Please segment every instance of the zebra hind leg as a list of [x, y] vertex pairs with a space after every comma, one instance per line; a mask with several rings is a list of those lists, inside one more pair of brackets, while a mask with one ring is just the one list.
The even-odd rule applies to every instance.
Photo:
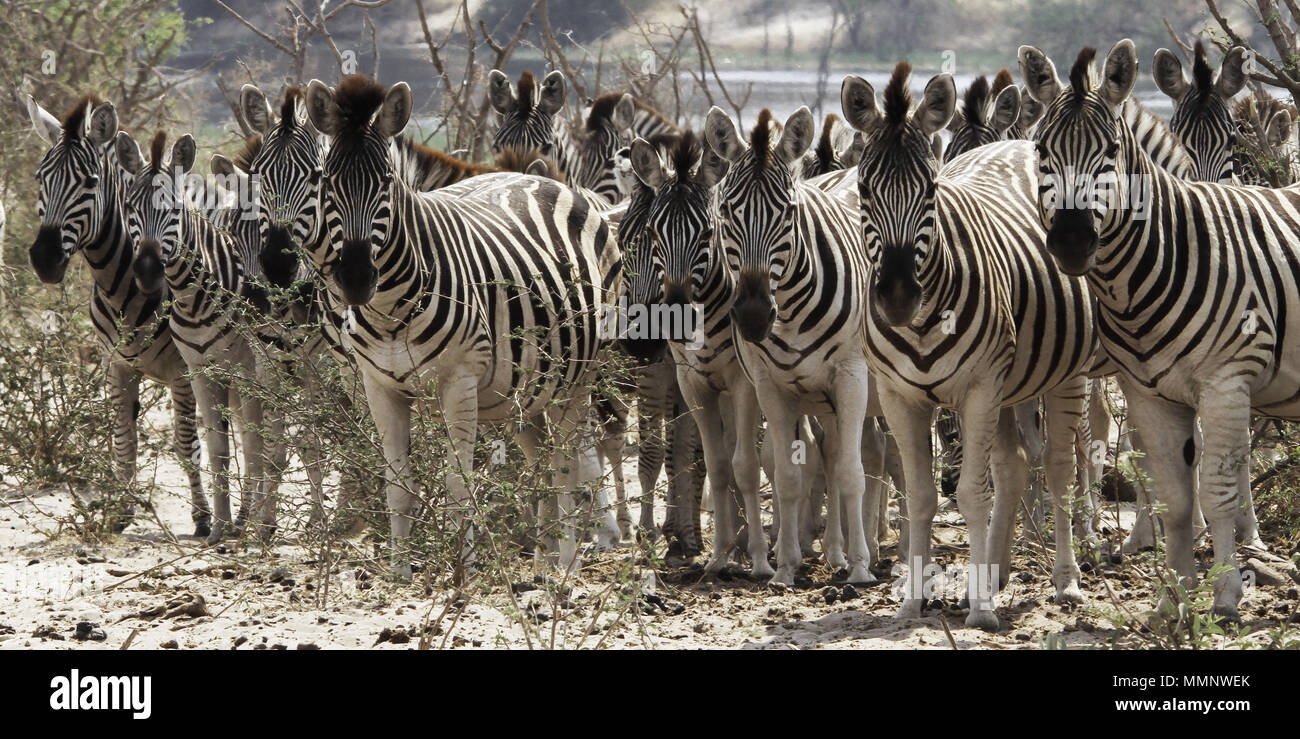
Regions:
[[[123, 362], [110, 361], [108, 369], [110, 387], [109, 392], [115, 411], [113, 435], [113, 448], [117, 478], [128, 492], [134, 488], [138, 447], [137, 425], [140, 408], [139, 393], [140, 373]], [[122, 500], [123, 508], [110, 523], [110, 529], [115, 533], [120, 533], [131, 524], [134, 516], [134, 506], [129, 500]]]
[[196, 426], [198, 419], [195, 392], [189, 378], [181, 377], [174, 381], [170, 388], [173, 407], [173, 451], [188, 479], [190, 490], [192, 519], [195, 525], [194, 536], [201, 539], [205, 538], [210, 534], [212, 513], [208, 500], [203, 491], [201, 476], [201, 449]]

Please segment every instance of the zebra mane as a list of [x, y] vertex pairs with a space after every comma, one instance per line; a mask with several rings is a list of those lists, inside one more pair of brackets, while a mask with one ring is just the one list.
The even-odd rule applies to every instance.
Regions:
[[263, 141], [261, 134], [255, 134], [246, 140], [240, 149], [231, 159], [232, 163], [240, 169], [246, 172], [250, 169], [252, 162], [260, 151]]
[[586, 129], [593, 131], [598, 130], [606, 122], [611, 120], [615, 108], [622, 98], [622, 93], [615, 92], [602, 95], [594, 100], [589, 114], [586, 121]]
[[495, 158], [495, 164], [498, 169], [506, 171], [525, 173], [532, 164], [539, 160], [543, 161], [546, 167], [545, 177], [567, 185], [567, 177], [552, 158], [545, 155], [536, 149], [522, 150], [511, 147], [502, 150]]
[[995, 76], [990, 88], [990, 96], [994, 98], [1007, 88], [1014, 84], [1014, 79], [1011, 73], [1007, 68], [1002, 68]]
[[678, 126], [661, 113], [655, 108], [634, 95], [634, 103], [637, 110], [645, 113], [657, 120], [662, 122], [668, 126], [671, 130], [678, 130]]
[[903, 61], [897, 64], [892, 74], [884, 93], [884, 103], [885, 125], [890, 128], [897, 128], [906, 122], [912, 103], [912, 99], [909, 88], [910, 77], [912, 69], [910, 63]]
[[774, 122], [770, 110], [765, 107], [759, 114], [754, 128], [751, 133], [750, 148], [754, 155], [758, 170], [765, 168], [770, 157], [771, 135]]
[[150, 147], [150, 172], [157, 173], [161, 171], [166, 141], [166, 133], [160, 130], [156, 133], [151, 142]]
[[699, 139], [694, 132], [688, 129], [681, 134], [673, 137], [671, 141], [664, 141], [670, 148], [670, 159], [678, 181], [684, 183], [692, 181], [694, 176], [692, 170], [700, 160], [703, 150]]
[[394, 138], [401, 159], [414, 167], [414, 171], [407, 171], [406, 181], [413, 186], [438, 173], [450, 170], [464, 173], [466, 177], [500, 171], [494, 167], [477, 164], [458, 159], [450, 155], [424, 145], [403, 134], [398, 134]]
[[386, 90], [382, 85], [366, 76], [358, 73], [343, 78], [334, 95], [336, 103], [340, 109], [343, 131], [356, 131], [368, 125], [375, 113], [383, 103]]
[[988, 81], [984, 76], [979, 76], [970, 86], [967, 90], [963, 100], [962, 114], [967, 125], [985, 126], [985, 115], [991, 94]]
[[1092, 65], [1096, 55], [1096, 49], [1092, 47], [1085, 47], [1079, 54], [1071, 70], [1070, 77], [1073, 107], [1076, 111], [1082, 107], [1087, 94], [1091, 91], [1090, 76]]
[[65, 113], [62, 122], [62, 129], [65, 137], [72, 138], [80, 137], [85, 123], [85, 117], [95, 107], [103, 103], [102, 99], [92, 93], [87, 93], [79, 98], [75, 104]]
[[280, 113], [280, 123], [285, 126], [287, 130], [292, 130], [296, 125], [296, 104], [302, 97], [302, 93], [301, 88], [296, 85], [291, 85], [285, 91]]
[[1195, 45], [1193, 69], [1193, 77], [1195, 86], [1199, 94], [1199, 99], [1203, 101], [1207, 98], [1212, 89], [1213, 77], [1213, 71], [1207, 62], [1205, 46], [1199, 38]]
[[521, 74], [517, 84], [518, 96], [517, 108], [521, 110], [527, 111], [533, 108], [536, 89], [536, 79], [531, 71], [525, 70]]
[[1286, 109], [1295, 120], [1297, 112], [1295, 106], [1283, 102], [1273, 97], [1266, 92], [1260, 91], [1254, 96], [1250, 96], [1239, 99], [1234, 102], [1232, 112], [1235, 119], [1239, 121], [1249, 120], [1254, 115], [1258, 115], [1260, 122], [1266, 124], [1275, 114]]
[[836, 114], [830, 113], [825, 118], [821, 134], [814, 150], [814, 154], [819, 165], [828, 169], [832, 166], [836, 159], [837, 153], [834, 148], [833, 139], [835, 125], [839, 118]]

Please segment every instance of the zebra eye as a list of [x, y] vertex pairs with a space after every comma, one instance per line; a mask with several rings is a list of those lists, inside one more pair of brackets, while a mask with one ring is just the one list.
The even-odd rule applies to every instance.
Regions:
[[314, 185], [319, 183], [322, 173], [321, 167], [315, 167], [311, 172], [309, 179], [310, 183]]
[[1105, 156], [1108, 158], [1114, 158], [1118, 151], [1119, 145], [1119, 141], [1112, 141], [1107, 147]]
[[88, 176], [86, 182], [87, 187], [93, 188], [98, 186], [99, 180], [99, 175], [93, 175]]

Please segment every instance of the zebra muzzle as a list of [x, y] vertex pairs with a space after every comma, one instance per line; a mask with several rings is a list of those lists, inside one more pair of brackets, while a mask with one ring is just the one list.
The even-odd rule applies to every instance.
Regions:
[[48, 284], [57, 284], [63, 280], [69, 261], [69, 257], [62, 244], [62, 229], [56, 226], [42, 226], [39, 230], [35, 241], [29, 250], [29, 258], [34, 270], [41, 281]]
[[157, 242], [152, 241], [142, 244], [132, 263], [132, 269], [137, 287], [147, 295], [154, 295], [160, 293], [163, 289], [165, 280], [164, 267], [159, 248]]
[[344, 242], [337, 262], [334, 268], [334, 280], [346, 305], [359, 306], [369, 303], [375, 294], [378, 274], [371, 255], [371, 245], [369, 240], [350, 240]]
[[282, 226], [272, 226], [268, 229], [266, 243], [258, 257], [264, 274], [271, 284], [280, 288], [288, 288], [297, 278], [298, 258], [293, 246], [288, 229]]
[[744, 339], [751, 342], [763, 341], [769, 337], [776, 317], [775, 305], [767, 281], [762, 277], [742, 276], [738, 284], [737, 294], [730, 313], [731, 319]]
[[1057, 211], [1046, 236], [1046, 249], [1055, 261], [1059, 269], [1067, 275], [1076, 276], [1084, 275], [1094, 267], [1099, 240], [1091, 212], [1084, 209], [1063, 209]]

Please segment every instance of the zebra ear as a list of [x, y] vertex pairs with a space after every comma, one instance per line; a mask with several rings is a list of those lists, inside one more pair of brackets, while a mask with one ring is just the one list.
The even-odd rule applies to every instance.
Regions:
[[272, 127], [272, 113], [268, 101], [260, 89], [251, 84], [246, 84], [241, 87], [240, 94], [240, 112], [243, 119], [250, 129], [258, 133], [264, 133]]
[[813, 142], [816, 125], [812, 114], [807, 106], [801, 106], [787, 119], [776, 148], [777, 156], [784, 162], [788, 164], [798, 161], [809, 148]]
[[315, 128], [321, 133], [327, 136], [332, 136], [336, 134], [341, 124], [341, 112], [330, 88], [320, 81], [313, 79], [308, 86], [306, 97], [306, 104], [308, 116]]
[[851, 145], [841, 154], [841, 160], [846, 166], [855, 167], [859, 164], [866, 146], [866, 137], [861, 131], [854, 131]]
[[1023, 45], [1018, 49], [1018, 64], [1026, 88], [1030, 97], [1044, 105], [1050, 104], [1059, 95], [1063, 88], [1052, 62], [1041, 50], [1033, 46]]
[[524, 168], [524, 174], [532, 175], [546, 178], [550, 178], [550, 169], [547, 163], [544, 159], [539, 158], [534, 160]]
[[1013, 85], [1003, 89], [998, 95], [994, 103], [993, 113], [990, 119], [990, 124], [999, 135], [1003, 134], [1020, 118], [1021, 102], [1019, 89]]
[[505, 115], [515, 110], [517, 103], [517, 97], [509, 79], [501, 70], [493, 69], [489, 74], [489, 102], [494, 111], [500, 115]]
[[1156, 52], [1153, 63], [1153, 77], [1157, 86], [1162, 92], [1175, 101], [1180, 101], [1190, 87], [1183, 69], [1181, 61], [1176, 54], [1166, 48], [1161, 48]]
[[1138, 61], [1135, 47], [1131, 39], [1123, 39], [1110, 50], [1104, 63], [1102, 80], [1098, 90], [1102, 98], [1114, 109], [1118, 109], [1130, 95], [1136, 82], [1138, 70]]
[[730, 162], [720, 156], [710, 148], [706, 146], [695, 176], [695, 181], [707, 188], [713, 188], [725, 177], [731, 167]]
[[137, 142], [126, 131], [119, 131], [115, 139], [115, 147], [118, 161], [124, 170], [133, 176], [138, 174], [143, 169], [143, 155]]
[[118, 130], [119, 120], [115, 108], [111, 102], [105, 102], [95, 108], [90, 117], [90, 126], [88, 138], [97, 147], [103, 146], [112, 141]]
[[409, 86], [404, 82], [398, 82], [390, 88], [386, 94], [381, 108], [375, 122], [376, 131], [382, 136], [389, 138], [400, 134], [407, 124], [411, 116], [413, 105], [413, 97]]
[[614, 125], [617, 131], [621, 133], [631, 128], [635, 115], [636, 110], [635, 101], [631, 94], [625, 93], [616, 105], [610, 120]]
[[28, 114], [36, 134], [47, 146], [51, 146], [61, 138], [62, 133], [60, 121], [37, 103], [31, 95], [27, 95], [26, 99]]
[[713, 106], [706, 117], [705, 128], [705, 138], [707, 143], [718, 155], [731, 162], [737, 161], [745, 151], [746, 147], [741, 138], [740, 134], [731, 118], [717, 106]]
[[1266, 139], [1270, 147], [1278, 147], [1285, 143], [1289, 138], [1291, 134], [1292, 122], [1291, 117], [1288, 111], [1284, 109], [1275, 114], [1269, 121], [1267, 125], [1266, 135]]
[[236, 176], [243, 174], [234, 164], [230, 159], [220, 154], [214, 154], [210, 161], [210, 169], [213, 174], [221, 177]]
[[1244, 66], [1247, 51], [1242, 47], [1238, 46], [1232, 48], [1224, 59], [1215, 83], [1216, 89], [1225, 100], [1231, 99], [1244, 88], [1246, 81]]
[[180, 168], [182, 172], [187, 174], [192, 170], [196, 157], [196, 144], [191, 134], [185, 134], [175, 142], [171, 156], [170, 169]]
[[841, 87], [841, 103], [844, 120], [859, 133], [869, 135], [877, 129], [883, 120], [873, 88], [864, 78], [850, 75], [844, 78]]
[[537, 108], [542, 112], [553, 116], [563, 107], [565, 99], [565, 76], [558, 70], [554, 70], [543, 79]]
[[1022, 88], [1020, 113], [1018, 122], [1023, 130], [1028, 131], [1033, 128], [1041, 117], [1045, 110], [1045, 105], [1032, 97]]
[[914, 119], [919, 125], [923, 133], [928, 136], [945, 128], [955, 112], [957, 93], [952, 75], [940, 74], [931, 79], [926, 86], [922, 102], [913, 115]]
[[631, 145], [629, 155], [633, 169], [638, 179], [649, 188], [656, 190], [662, 185], [665, 179], [665, 175], [659, 155], [654, 146], [644, 139], [638, 137]]

